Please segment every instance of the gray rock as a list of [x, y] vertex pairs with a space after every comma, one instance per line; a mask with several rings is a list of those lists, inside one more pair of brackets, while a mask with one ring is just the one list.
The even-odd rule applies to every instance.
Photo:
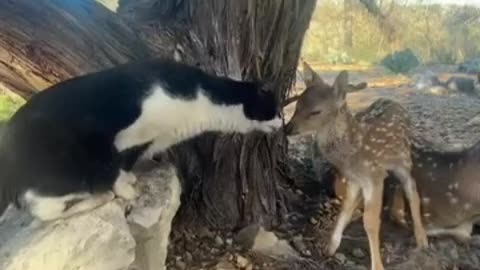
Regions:
[[248, 249], [249, 249], [253, 246], [255, 239], [260, 227], [260, 225], [256, 224], [252, 224], [242, 229], [235, 235], [234, 240], [235, 243], [243, 248]]
[[39, 222], [23, 211], [10, 207], [0, 219], [0, 270], [37, 270], [41, 269], [56, 270], [116, 270], [139, 269], [145, 270], [164, 269], [171, 221], [180, 204], [180, 185], [173, 168], [169, 167], [160, 168], [151, 166], [148, 170], [137, 171], [139, 187], [142, 191], [141, 196], [134, 202], [129, 217], [125, 216], [125, 203], [119, 200], [115, 200], [90, 212], [74, 216], [67, 219], [44, 223]]

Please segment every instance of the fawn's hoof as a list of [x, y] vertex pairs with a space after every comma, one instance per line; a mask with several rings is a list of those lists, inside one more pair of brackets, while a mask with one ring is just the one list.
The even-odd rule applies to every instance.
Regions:
[[417, 238], [417, 247], [421, 249], [428, 248], [428, 246], [429, 246], [427, 237], [425, 236], [426, 237], [421, 237]]
[[340, 242], [333, 239], [332, 239], [327, 246], [326, 250], [326, 254], [329, 256], [333, 256], [336, 252], [337, 251], [340, 244]]

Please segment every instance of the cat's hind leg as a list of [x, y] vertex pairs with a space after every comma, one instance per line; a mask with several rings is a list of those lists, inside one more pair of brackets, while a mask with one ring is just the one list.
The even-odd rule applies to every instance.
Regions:
[[94, 209], [106, 204], [114, 199], [114, 194], [110, 191], [96, 194], [84, 193], [69, 194], [67, 195], [55, 197], [49, 196], [44, 196], [37, 194], [33, 191], [26, 191], [24, 198], [28, 209], [32, 215], [42, 221], [48, 221], [67, 218], [77, 214], [83, 213]]

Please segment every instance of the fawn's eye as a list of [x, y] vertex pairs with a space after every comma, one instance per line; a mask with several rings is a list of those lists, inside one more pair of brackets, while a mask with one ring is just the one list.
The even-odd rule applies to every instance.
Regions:
[[323, 111], [319, 110], [317, 111], [315, 111], [311, 112], [309, 116], [314, 116], [319, 114]]

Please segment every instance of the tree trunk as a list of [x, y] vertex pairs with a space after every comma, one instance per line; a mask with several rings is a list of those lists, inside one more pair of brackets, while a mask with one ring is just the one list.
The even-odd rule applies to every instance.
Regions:
[[[157, 36], [154, 31], [161, 26], [178, 28], [176, 47], [183, 51], [183, 61], [200, 66], [215, 73], [243, 79], [264, 79], [271, 82], [279, 97], [283, 98], [293, 81], [303, 39], [315, 6], [316, 0], [252, 0], [236, 1], [200, 0], [181, 1], [177, 0], [147, 1], [122, 0], [119, 4], [119, 13], [141, 25], [152, 36]], [[263, 222], [268, 226], [285, 210], [284, 194], [279, 184], [285, 179], [284, 168], [286, 153], [286, 140], [282, 134], [275, 134], [268, 136], [259, 133], [245, 136], [209, 134], [174, 147], [169, 153], [169, 158], [175, 162], [185, 183], [181, 213], [178, 220], [185, 224], [202, 223], [218, 229], [232, 229], [254, 222]]]
[[152, 56], [148, 47], [140, 40], [134, 29], [115, 16], [112, 12], [93, 1], [35, 0], [20, 0], [16, 1], [0, 1], [0, 82], [3, 86], [25, 98], [29, 97], [35, 92], [53, 84], [71, 77], [105, 68], [135, 59], [148, 58]]
[[[35, 92], [64, 79], [126, 62], [155, 56], [172, 57], [201, 67], [207, 71], [240, 79], [265, 79], [271, 83], [279, 97], [283, 98], [292, 84], [303, 39], [317, 0], [255, 0], [233, 1], [205, 0], [121, 0], [116, 14], [92, 0], [73, 1], [53, 0], [0, 1], [0, 81], [8, 88], [26, 98]], [[168, 152], [168, 158], [176, 164], [184, 185], [183, 204], [179, 220], [188, 223], [192, 221], [218, 228], [231, 229], [251, 222], [264, 221], [267, 225], [277, 217], [285, 205], [280, 184], [283, 179], [286, 140], [282, 134], [267, 135], [256, 133], [247, 136], [207, 134], [178, 145]]]

